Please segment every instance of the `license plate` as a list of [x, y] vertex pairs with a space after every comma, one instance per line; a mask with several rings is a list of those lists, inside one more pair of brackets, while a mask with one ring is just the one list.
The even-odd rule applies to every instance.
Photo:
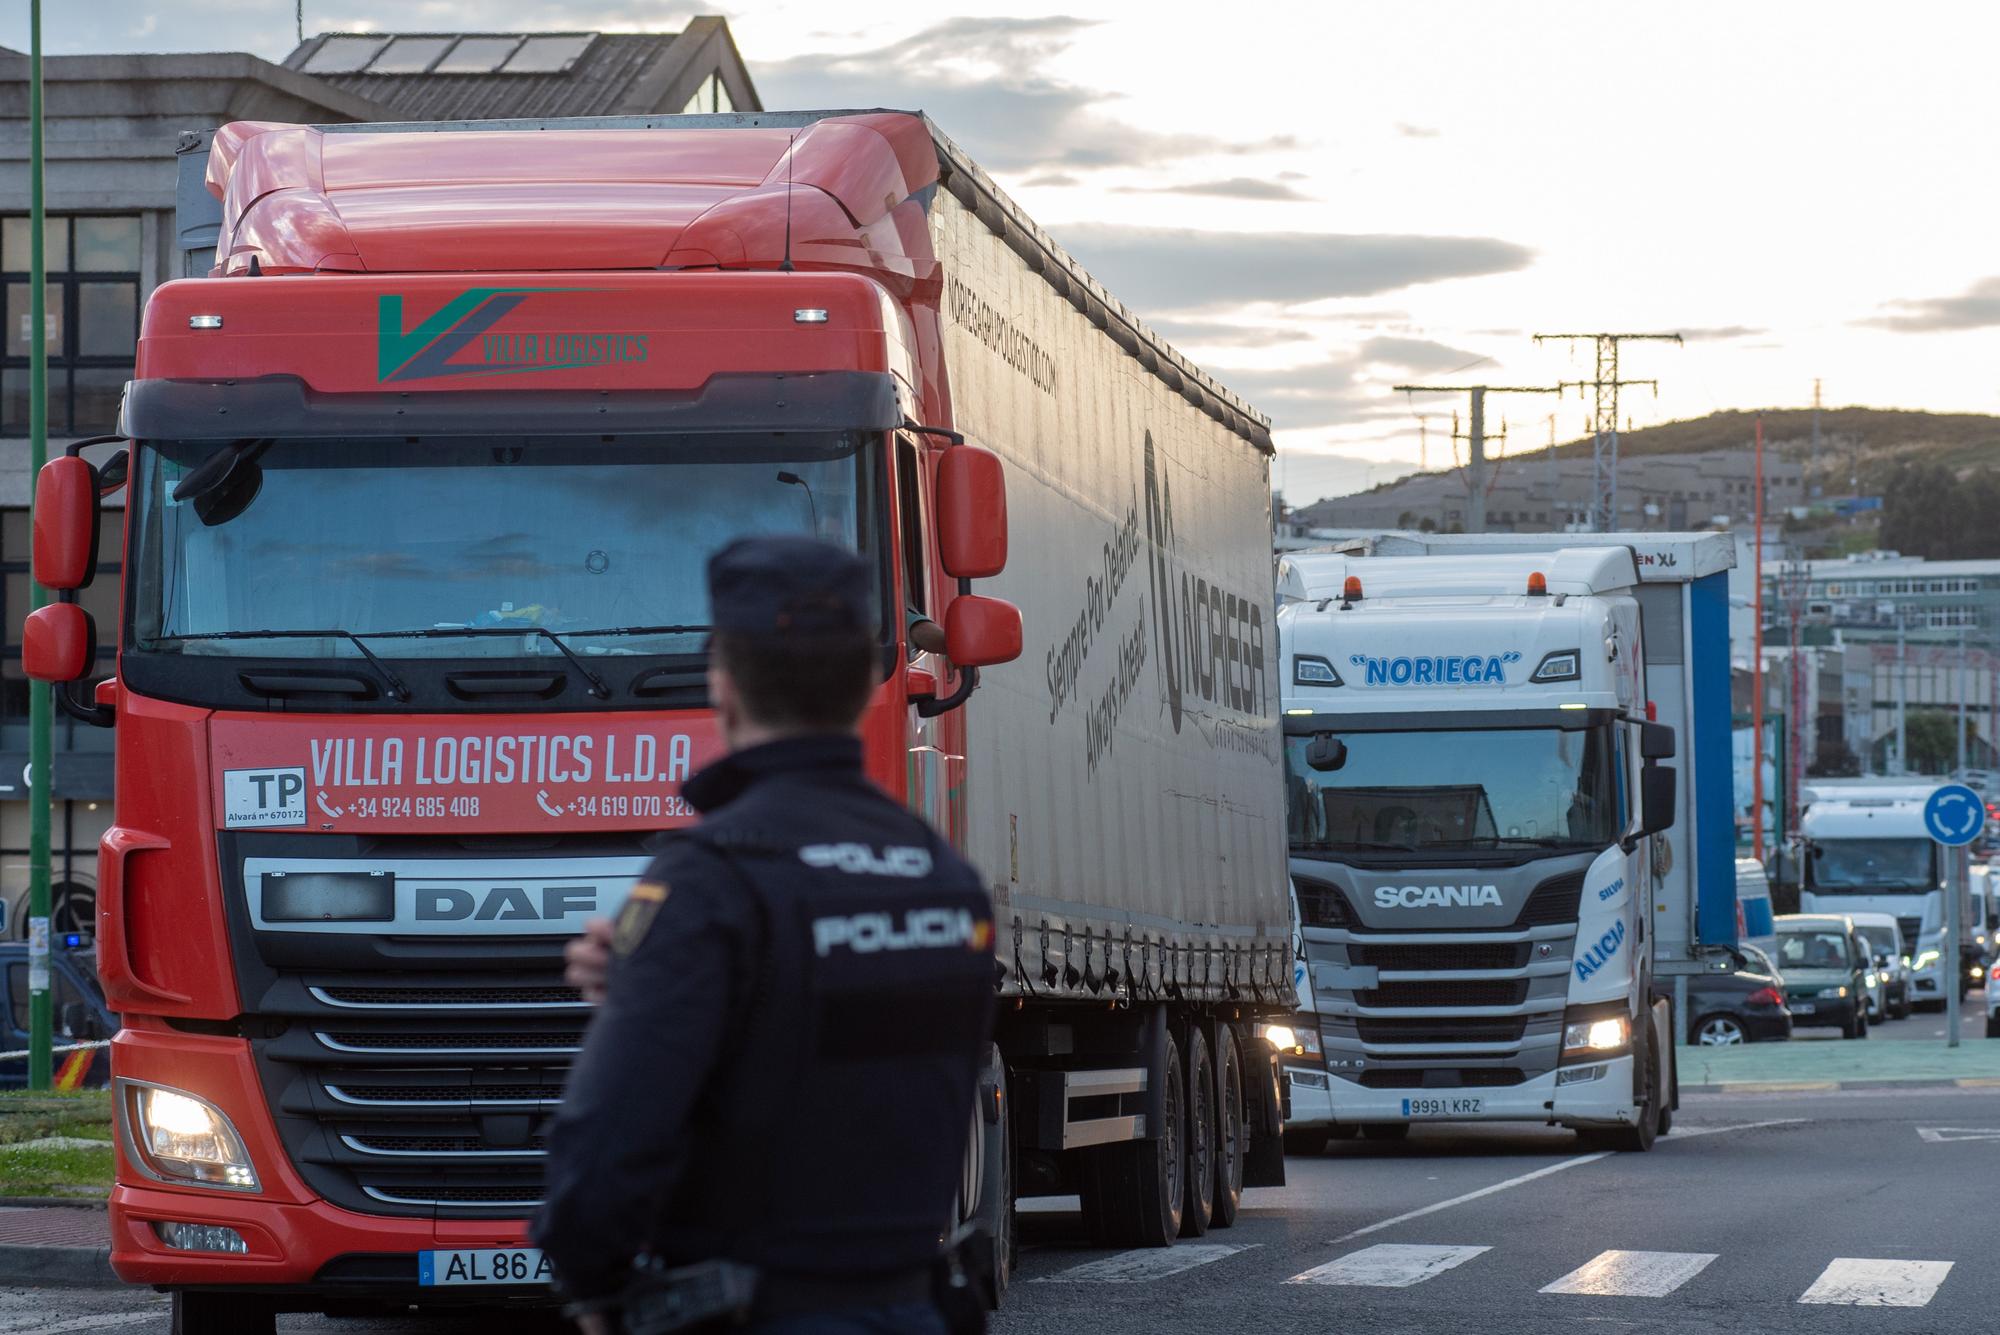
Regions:
[[418, 1253], [420, 1286], [547, 1285], [552, 1281], [551, 1269], [540, 1249], [517, 1248], [513, 1249], [472, 1249], [423, 1251]]
[[1411, 1118], [1477, 1116], [1481, 1111], [1482, 1099], [1475, 1097], [1463, 1098], [1407, 1098], [1402, 1100], [1402, 1115]]
[[1788, 1007], [1793, 1014], [1813, 1014], [1816, 1008], [1813, 1003], [1792, 1002]]

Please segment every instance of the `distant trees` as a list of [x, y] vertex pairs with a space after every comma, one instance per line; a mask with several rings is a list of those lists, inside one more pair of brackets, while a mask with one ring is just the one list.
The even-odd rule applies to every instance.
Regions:
[[[1957, 762], [1957, 720], [1951, 712], [1939, 709], [1913, 709], [1908, 712], [1905, 728], [1908, 756], [1905, 768], [1913, 775], [1941, 775], [1953, 773]], [[1969, 718], [1967, 724], [1968, 755], [1977, 735]]]
[[1942, 464], [1906, 463], [1895, 468], [1884, 489], [1880, 546], [1891, 550], [1935, 560], [2000, 557], [2000, 479], [1991, 469], [1980, 469], [1963, 478]]

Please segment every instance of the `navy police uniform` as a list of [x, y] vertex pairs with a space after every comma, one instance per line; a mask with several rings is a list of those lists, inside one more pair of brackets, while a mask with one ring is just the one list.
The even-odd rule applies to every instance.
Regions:
[[[760, 1275], [752, 1318], [758, 1329], [939, 1331], [929, 1279], [953, 1207], [993, 1006], [991, 907], [974, 871], [932, 830], [864, 777], [858, 737], [829, 734], [788, 737], [731, 754], [692, 777], [682, 791], [704, 820], [670, 838], [617, 917], [608, 995], [593, 1020], [550, 1135], [548, 1198], [534, 1229], [567, 1293], [584, 1302], [618, 1293], [639, 1258], [664, 1269], [720, 1258], [754, 1267]], [[869, 569], [851, 553], [804, 539], [752, 539], [718, 552], [708, 571], [716, 629], [749, 635], [872, 627]]]

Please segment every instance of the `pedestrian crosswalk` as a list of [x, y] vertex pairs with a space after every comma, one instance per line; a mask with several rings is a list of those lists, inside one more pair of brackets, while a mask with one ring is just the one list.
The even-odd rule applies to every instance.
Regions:
[[[1399, 1289], [1419, 1286], [1464, 1266], [1477, 1266], [1489, 1281], [1501, 1265], [1519, 1277], [1523, 1263], [1486, 1244], [1375, 1244], [1351, 1250], [1286, 1278], [1280, 1270], [1275, 1277], [1285, 1284]], [[1798, 1297], [1773, 1291], [1772, 1300], [1819, 1305], [1924, 1307], [1932, 1301], [1954, 1266], [1948, 1261], [1842, 1257], [1833, 1259]], [[1609, 1249], [1539, 1287], [1539, 1293], [1575, 1297], [1665, 1298], [1700, 1280], [1720, 1257], [1713, 1253]], [[1208, 1243], [1117, 1253], [1038, 1277], [1041, 1283], [1126, 1283], [1156, 1280], [1236, 1258], [1259, 1248]]]

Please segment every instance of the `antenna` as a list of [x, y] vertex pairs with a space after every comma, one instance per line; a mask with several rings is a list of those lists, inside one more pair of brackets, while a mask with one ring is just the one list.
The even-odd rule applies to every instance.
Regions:
[[784, 252], [779, 271], [789, 273], [794, 271], [791, 255], [792, 205], [793, 183], [793, 155], [797, 137], [795, 133], [788, 143], [786, 158], [786, 174], [784, 246]]

